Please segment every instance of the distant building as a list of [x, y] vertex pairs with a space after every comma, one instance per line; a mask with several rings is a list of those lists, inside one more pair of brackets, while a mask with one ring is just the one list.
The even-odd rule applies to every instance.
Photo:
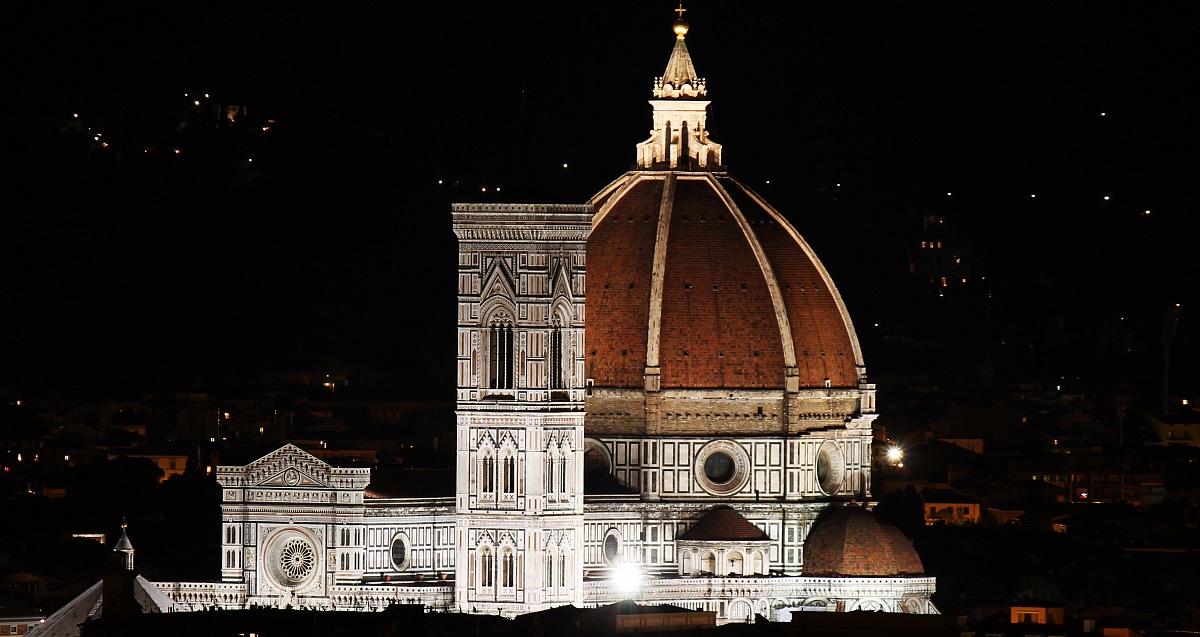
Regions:
[[1181, 413], [1152, 415], [1149, 418], [1151, 427], [1158, 437], [1161, 444], [1168, 445], [1200, 446], [1200, 412], [1190, 411]]
[[978, 524], [981, 518], [981, 506], [979, 502], [948, 489], [938, 489], [926, 488], [921, 491], [925, 524], [932, 525], [939, 522], [956, 525]]
[[41, 625], [45, 618], [39, 615], [4, 615], [0, 614], [0, 636], [26, 635], [31, 633], [35, 628]]
[[967, 286], [971, 281], [971, 242], [969, 238], [947, 228], [944, 215], [930, 214], [922, 217], [922, 231], [918, 238], [911, 239], [908, 252], [910, 273], [927, 283], [928, 292], [940, 296], [952, 295]]

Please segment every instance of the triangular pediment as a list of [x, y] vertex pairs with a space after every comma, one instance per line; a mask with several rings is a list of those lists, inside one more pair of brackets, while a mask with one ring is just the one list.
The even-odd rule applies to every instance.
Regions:
[[295, 467], [289, 467], [257, 484], [256, 486], [285, 487], [323, 487], [327, 485], [317, 481], [316, 479]]
[[495, 259], [490, 265], [488, 272], [484, 278], [485, 282], [480, 295], [485, 300], [494, 297], [500, 297], [511, 300], [516, 298], [516, 285], [509, 266], [504, 259]]
[[299, 487], [327, 487], [330, 482], [330, 465], [289, 443], [249, 464], [246, 468], [246, 486]]
[[551, 276], [552, 294], [553, 297], [561, 297], [572, 298], [571, 282], [568, 270], [563, 259], [556, 259], [554, 269]]

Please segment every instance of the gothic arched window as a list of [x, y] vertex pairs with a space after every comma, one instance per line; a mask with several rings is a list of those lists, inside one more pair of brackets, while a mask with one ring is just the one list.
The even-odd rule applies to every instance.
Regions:
[[485, 546], [480, 551], [480, 583], [481, 587], [490, 587], [494, 586], [495, 561], [494, 556], [490, 548]]
[[515, 493], [516, 489], [516, 462], [513, 455], [509, 454], [504, 458], [503, 467], [503, 492], [507, 494]]
[[499, 314], [492, 321], [489, 327], [488, 338], [489, 349], [488, 360], [488, 387], [495, 389], [510, 389], [514, 387], [514, 332], [512, 319], [504, 314]]
[[486, 494], [490, 494], [494, 493], [496, 488], [495, 481], [496, 463], [494, 457], [490, 454], [486, 454], [482, 461], [481, 474], [480, 479], [482, 492]]
[[503, 554], [502, 561], [502, 586], [510, 588], [515, 587], [515, 558], [512, 549], [506, 549]]
[[559, 320], [555, 319], [549, 335], [549, 375], [550, 389], [565, 389], [565, 378], [563, 360], [563, 330]]

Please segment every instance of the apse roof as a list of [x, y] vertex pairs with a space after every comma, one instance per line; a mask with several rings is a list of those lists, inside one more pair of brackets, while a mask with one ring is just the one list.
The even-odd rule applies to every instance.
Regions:
[[849, 505], [834, 510], [831, 514], [817, 521], [805, 542], [803, 575], [835, 577], [885, 577], [918, 576], [925, 574], [923, 564], [907, 537], [888, 521], [860, 506]]
[[711, 510], [693, 526], [678, 537], [679, 540], [688, 541], [764, 541], [771, 540], [769, 536], [759, 528], [747, 520], [739, 513], [727, 505], [718, 505]]

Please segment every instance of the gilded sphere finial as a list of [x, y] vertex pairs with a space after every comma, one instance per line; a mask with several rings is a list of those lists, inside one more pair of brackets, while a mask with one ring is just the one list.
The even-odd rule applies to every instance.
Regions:
[[678, 8], [674, 11], [677, 13], [678, 17], [673, 25], [673, 30], [678, 39], [683, 39], [688, 30], [688, 23], [684, 20], [683, 15], [686, 11], [683, 7], [683, 2], [680, 0]]

